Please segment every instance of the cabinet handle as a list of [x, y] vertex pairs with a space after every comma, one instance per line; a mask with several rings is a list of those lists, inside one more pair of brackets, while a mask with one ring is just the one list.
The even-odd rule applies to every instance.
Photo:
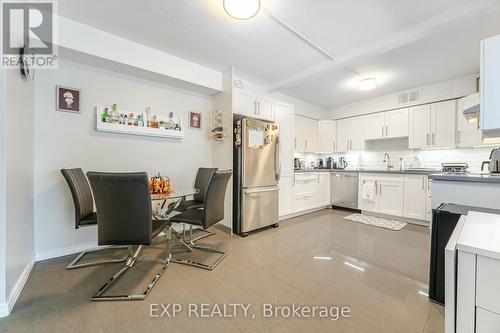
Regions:
[[430, 144], [430, 136], [429, 132], [426, 136], [426, 145], [429, 146]]
[[350, 150], [352, 150], [352, 140], [350, 140]]
[[388, 125], [384, 126], [386, 127], [386, 138], [388, 135]]
[[425, 190], [425, 178], [422, 178], [422, 190]]
[[349, 141], [347, 138], [346, 143], [346, 150], [349, 150]]
[[382, 124], [382, 138], [384, 135], [384, 127]]
[[258, 114], [257, 107], [257, 101], [254, 101], [254, 114], [257, 115]]
[[380, 184], [380, 191], [379, 192], [381, 196], [382, 194], [382, 184]]
[[294, 142], [294, 147], [296, 150], [297, 146], [297, 140], [295, 137]]
[[378, 194], [378, 183], [379, 182], [375, 181], [375, 185], [376, 195]]
[[258, 114], [261, 115], [260, 100], [258, 103]]
[[435, 133], [432, 133], [432, 145], [435, 145], [435, 137], [436, 137]]

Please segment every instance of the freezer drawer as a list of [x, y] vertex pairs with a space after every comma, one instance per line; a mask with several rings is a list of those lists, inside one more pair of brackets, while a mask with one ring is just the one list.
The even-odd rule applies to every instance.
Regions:
[[279, 187], [275, 186], [274, 187], [270, 187], [247, 189], [242, 189], [242, 204], [241, 227], [241, 233], [245, 233], [278, 223], [279, 219], [278, 213], [279, 191]]

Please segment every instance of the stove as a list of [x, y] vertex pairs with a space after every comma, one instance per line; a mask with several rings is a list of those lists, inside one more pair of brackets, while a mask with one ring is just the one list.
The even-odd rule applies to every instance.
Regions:
[[443, 173], [452, 174], [464, 175], [469, 173], [468, 168], [469, 167], [467, 163], [442, 163], [442, 171]]

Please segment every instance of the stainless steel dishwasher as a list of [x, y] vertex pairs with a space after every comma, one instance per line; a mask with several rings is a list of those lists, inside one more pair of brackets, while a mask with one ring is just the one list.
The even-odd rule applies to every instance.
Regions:
[[358, 209], [358, 173], [344, 172], [333, 172], [331, 175], [331, 191], [332, 205], [334, 206], [347, 208], [354, 209]]

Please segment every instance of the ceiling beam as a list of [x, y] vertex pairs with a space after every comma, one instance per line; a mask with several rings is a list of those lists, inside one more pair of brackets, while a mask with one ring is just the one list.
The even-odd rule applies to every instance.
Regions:
[[475, 0], [468, 3], [436, 16], [403, 30], [365, 45], [344, 53], [336, 55], [334, 60], [325, 61], [315, 66], [311, 67], [268, 86], [267, 91], [273, 92], [297, 85], [304, 81], [320, 75], [326, 71], [339, 67], [343, 67], [347, 64], [359, 59], [384, 53], [415, 42], [436, 33], [440, 29], [453, 22], [486, 10], [490, 10], [494, 7], [500, 7], [500, 0]]

